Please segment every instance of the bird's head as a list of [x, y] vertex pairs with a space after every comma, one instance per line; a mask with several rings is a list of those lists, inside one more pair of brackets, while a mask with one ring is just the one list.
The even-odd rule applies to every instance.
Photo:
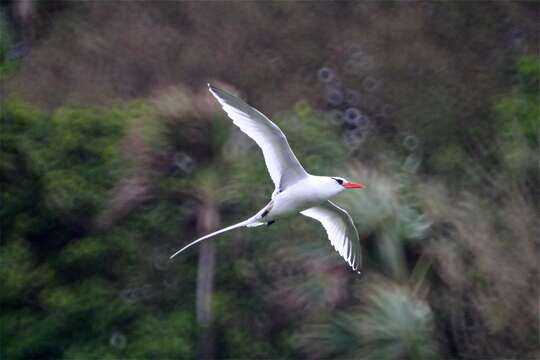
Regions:
[[331, 177], [328, 179], [332, 179], [332, 182], [331, 182], [333, 186], [337, 186], [337, 190], [338, 188], [340, 192], [346, 189], [359, 189], [364, 188], [367, 186], [362, 184], [351, 182], [350, 182], [344, 178], [340, 177]]

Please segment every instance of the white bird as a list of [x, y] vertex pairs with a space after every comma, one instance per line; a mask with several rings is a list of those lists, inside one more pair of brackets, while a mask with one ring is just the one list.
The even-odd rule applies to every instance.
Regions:
[[314, 219], [320, 222], [326, 231], [332, 245], [354, 270], [359, 273], [361, 262], [361, 250], [357, 231], [350, 215], [343, 209], [328, 200], [346, 189], [364, 188], [365, 185], [350, 182], [341, 177], [316, 176], [307, 173], [292, 151], [285, 136], [278, 126], [257, 110], [238, 98], [209, 84], [210, 93], [216, 98], [235, 125], [258, 144], [262, 151], [270, 176], [276, 186], [269, 203], [255, 215], [246, 220], [204, 236], [192, 242], [173, 254], [170, 259], [191, 246], [204, 240], [227, 231], [241, 227], [253, 227], [266, 224], [270, 225], [280, 218], [298, 213]]

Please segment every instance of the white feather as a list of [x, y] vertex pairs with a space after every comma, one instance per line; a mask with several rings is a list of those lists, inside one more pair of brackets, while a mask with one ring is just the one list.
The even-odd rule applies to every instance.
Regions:
[[351, 266], [353, 270], [358, 272], [361, 265], [361, 251], [358, 233], [350, 215], [343, 209], [337, 206], [328, 200], [327, 202], [315, 207], [310, 208], [301, 212], [304, 215], [318, 220], [326, 230], [328, 237], [331, 243], [338, 252], [347, 262]]
[[202, 241], [222, 233], [244, 226], [248, 227], [252, 227], [262, 225], [265, 223], [253, 222], [253, 218], [244, 221], [230, 226], [206, 235], [190, 243], [174, 253], [170, 258], [171, 259], [185, 250], [194, 245]]
[[257, 110], [238, 98], [209, 84], [209, 90], [214, 95], [233, 122], [243, 132], [255, 141], [261, 149], [270, 175], [275, 185], [276, 189], [283, 190], [300, 180], [308, 176], [307, 172], [303, 168], [292, 151], [285, 136], [278, 126]]

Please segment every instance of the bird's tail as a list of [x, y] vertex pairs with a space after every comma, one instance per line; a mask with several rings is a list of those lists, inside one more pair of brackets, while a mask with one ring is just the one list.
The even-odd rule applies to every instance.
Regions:
[[219, 230], [215, 232], [208, 234], [190, 243], [179, 250], [173, 254], [170, 258], [171, 259], [183, 251], [192, 246], [204, 240], [225, 232], [241, 227], [246, 226], [251, 227], [261, 225], [265, 223], [256, 222], [256, 216], [253, 217], [239, 223], [230, 226]]

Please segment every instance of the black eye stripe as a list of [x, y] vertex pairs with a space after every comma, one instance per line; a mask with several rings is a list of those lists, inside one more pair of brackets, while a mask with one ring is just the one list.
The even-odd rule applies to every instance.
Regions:
[[343, 184], [343, 180], [339, 179], [333, 178], [338, 184], [342, 185]]

